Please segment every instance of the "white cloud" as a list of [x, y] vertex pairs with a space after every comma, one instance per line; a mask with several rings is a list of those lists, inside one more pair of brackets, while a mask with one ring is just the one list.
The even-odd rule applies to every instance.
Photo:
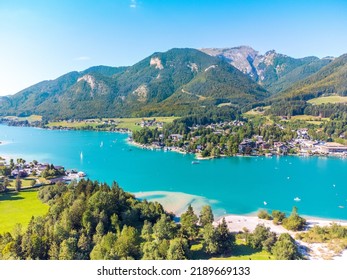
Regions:
[[131, 0], [130, 7], [131, 8], [137, 8], [137, 4], [136, 0]]
[[79, 56], [81, 57], [76, 57], [75, 60], [82, 61], [86, 61], [92, 59], [90, 57], [86, 56]]

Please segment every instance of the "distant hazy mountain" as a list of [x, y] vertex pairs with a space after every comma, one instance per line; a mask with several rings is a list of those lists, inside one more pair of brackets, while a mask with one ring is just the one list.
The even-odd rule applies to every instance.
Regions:
[[331, 62], [333, 58], [320, 59], [312, 56], [298, 59], [277, 53], [273, 50], [266, 52], [263, 56], [249, 46], [239, 46], [241, 47], [229, 48], [209, 48], [200, 50], [210, 55], [222, 58], [241, 71], [272, 93], [276, 93], [285, 90], [297, 82], [302, 80], [319, 71], [323, 67]]
[[283, 92], [279, 93], [280, 94], [274, 96], [274, 98], [280, 98], [301, 99], [306, 100], [323, 95], [347, 95], [347, 53], [337, 58], [314, 74], [309, 77], [308, 78], [297, 83]]
[[266, 90], [228, 63], [218, 58], [210, 56], [200, 51], [193, 49], [173, 49], [164, 53], [155, 53], [136, 64], [130, 67], [122, 67], [118, 68], [101, 66], [90, 68], [82, 72], [72, 72], [64, 75], [52, 81], [44, 81], [28, 88], [12, 96], [0, 98], [0, 115], [6, 115], [10, 114], [19, 115], [39, 114], [49, 118], [75, 118], [150, 115], [159, 114], [166, 115], [170, 114], [185, 115], [195, 108], [203, 106], [215, 106], [221, 103], [229, 103], [236, 106], [262, 100], [269, 96]]

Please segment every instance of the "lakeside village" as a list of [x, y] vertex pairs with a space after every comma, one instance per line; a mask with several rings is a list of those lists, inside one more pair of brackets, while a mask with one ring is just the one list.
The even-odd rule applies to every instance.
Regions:
[[[5, 118], [0, 118], [0, 124], [11, 126], [24, 127], [35, 127], [54, 130], [93, 130], [114, 132], [123, 133], [131, 133], [130, 129], [125, 127], [118, 127], [121, 122], [120, 120], [108, 119], [76, 119], [60, 120], [56, 121], [56, 125], [49, 125], [41, 121], [34, 121], [30, 122], [27, 120], [20, 120], [13, 118], [3, 117]], [[143, 119], [139, 122], [135, 122], [134, 125], [142, 128], [147, 127], [154, 127], [159, 129], [163, 129], [164, 123], [153, 118], [154, 119]], [[66, 125], [59, 125], [64, 124]]]
[[[247, 138], [242, 138], [236, 137], [232, 148], [228, 147], [228, 141], [221, 142], [222, 138], [229, 139], [227, 138], [236, 133], [233, 128], [242, 129], [247, 123], [247, 121], [236, 120], [202, 125], [194, 125], [188, 128], [189, 132], [180, 134], [178, 133], [168, 133], [165, 130], [165, 122], [157, 121], [155, 118], [151, 119], [143, 119], [133, 124], [144, 130], [150, 131], [157, 130], [157, 137], [149, 137], [145, 136], [146, 139], [134, 136], [132, 131], [128, 128], [118, 128], [119, 121], [111, 119], [100, 120], [92, 119], [71, 119], [64, 122], [73, 126], [48, 126], [39, 121], [31, 122], [6, 118], [0, 118], [0, 123], [11, 126], [38, 127], [55, 130], [77, 130], [75, 129], [106, 131], [112, 132], [125, 133], [129, 134], [128, 142], [144, 149], [171, 151], [187, 154], [195, 154], [198, 159], [207, 159], [233, 155], [244, 156], [260, 156], [289, 155], [310, 156], [314, 155], [323, 156], [333, 156], [347, 158], [347, 146], [336, 142], [320, 141], [311, 136], [308, 128], [299, 128], [295, 130], [291, 130], [292, 139], [285, 141], [276, 141], [275, 137], [269, 137], [272, 139], [266, 139], [261, 135], [253, 135]], [[287, 128], [282, 124], [274, 124], [277, 130], [283, 131]], [[68, 173], [66, 178], [69, 179], [70, 173]], [[215, 137], [214, 141], [207, 142]], [[340, 138], [345, 138], [343, 134]]]
[[46, 163], [41, 163], [35, 160], [28, 163], [22, 159], [17, 159], [15, 163], [13, 159], [11, 159], [8, 161], [1, 157], [0, 158], [0, 184], [4, 189], [1, 190], [5, 191], [9, 187], [13, 187], [17, 189], [16, 185], [16, 181], [21, 181], [19, 188], [32, 187], [39, 187], [45, 185], [50, 185], [55, 184], [59, 182], [64, 183], [69, 183], [74, 180], [77, 181], [87, 176], [83, 171], [79, 171], [72, 169], [66, 171], [64, 167]]
[[[148, 140], [148, 143], [144, 143], [138, 135], [134, 137], [130, 134], [129, 142], [145, 149], [170, 151], [174, 151], [186, 154], [196, 154], [197, 159], [207, 159], [233, 155], [244, 156], [244, 155], [255, 156], [289, 155], [310, 156], [314, 155], [323, 156], [334, 156], [347, 158], [347, 146], [336, 142], [327, 142], [314, 139], [309, 134], [309, 129], [305, 128], [296, 129], [291, 131], [294, 137], [287, 141], [274, 141], [273, 139], [265, 140], [263, 135], [253, 135], [252, 137], [240, 139], [239, 143], [234, 143], [234, 150], [230, 153], [227, 146], [231, 143], [222, 142], [222, 138], [227, 139], [233, 134], [233, 127], [239, 128], [245, 125], [245, 121], [233, 120], [235, 121], [214, 123], [206, 125], [195, 125], [189, 128], [189, 133], [183, 134], [179, 134], [175, 133], [167, 135], [160, 133], [157, 138], [152, 141]], [[274, 124], [278, 130], [284, 131], [285, 127], [280, 124]], [[215, 136], [218, 141], [211, 140]], [[208, 144], [208, 139], [213, 141]], [[148, 124], [143, 127], [149, 127]], [[191, 163], [199, 163], [195, 161]]]

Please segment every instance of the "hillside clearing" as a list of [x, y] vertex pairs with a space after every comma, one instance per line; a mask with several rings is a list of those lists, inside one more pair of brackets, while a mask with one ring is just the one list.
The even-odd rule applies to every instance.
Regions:
[[327, 96], [315, 98], [307, 101], [309, 103], [313, 105], [319, 105], [329, 103], [347, 103], [347, 96], [340, 96], [334, 95], [332, 96]]
[[141, 130], [139, 123], [144, 120], [151, 120], [155, 119], [157, 122], [170, 123], [179, 117], [152, 117], [150, 118], [112, 118], [94, 119], [90, 119], [78, 121], [66, 121], [50, 122], [47, 127], [57, 127], [70, 128], [81, 129], [90, 127], [95, 128], [98, 126], [105, 124], [105, 122], [114, 121], [117, 128], [123, 129], [128, 129], [132, 131]]
[[257, 107], [250, 110], [244, 113], [244, 115], [263, 115], [266, 110], [267, 112], [268, 108], [269, 110], [271, 106], [265, 106], [263, 107]]
[[329, 118], [323, 118], [318, 116], [306, 115], [295, 115], [297, 116], [292, 116], [290, 119], [290, 121], [304, 121], [308, 123], [309, 124], [319, 125], [322, 124], [322, 123], [330, 120]]
[[10, 120], [17, 121], [28, 121], [30, 123], [38, 121], [42, 121], [42, 116], [36, 115], [30, 115], [32, 116], [24, 117], [10, 116], [6, 116], [5, 118]]

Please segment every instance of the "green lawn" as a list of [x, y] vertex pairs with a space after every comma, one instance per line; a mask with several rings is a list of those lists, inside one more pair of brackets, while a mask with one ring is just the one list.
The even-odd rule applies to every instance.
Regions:
[[318, 116], [304, 115], [295, 115], [297, 116], [292, 116], [290, 119], [290, 121], [294, 121], [298, 120], [305, 121], [310, 124], [319, 125], [325, 121], [329, 121], [331, 119], [327, 118], [322, 118]]
[[94, 119], [94, 122], [80, 121], [82, 122], [69, 122], [65, 121], [55, 122], [51, 122], [47, 125], [50, 127], [56, 126], [57, 127], [62, 126], [60, 127], [73, 128], [82, 128], [88, 126], [96, 127], [97, 126], [103, 124], [104, 121], [110, 120], [114, 120], [117, 124], [117, 128], [126, 128], [131, 130], [132, 131], [140, 130], [141, 126], [135, 124], [139, 123], [143, 120], [141, 119], [149, 120], [155, 118], [157, 122], [171, 123], [173, 120], [179, 118], [177, 117], [152, 117], [150, 118], [108, 118], [102, 119], [102, 121], [99, 119]]
[[347, 97], [345, 96], [339, 96], [335, 95], [333, 96], [329, 96], [316, 98], [306, 101], [314, 105], [318, 105], [328, 103], [347, 103]]
[[[35, 180], [33, 179], [21, 179], [23, 189], [24, 188], [33, 186], [31, 184], [31, 182]], [[10, 188], [14, 189], [15, 187], [15, 180], [11, 180], [10, 183], [9, 189], [12, 189]]]
[[195, 259], [201, 259], [224, 260], [267, 260], [274, 259], [272, 255], [269, 253], [265, 251], [261, 251], [252, 249], [249, 245], [246, 245], [244, 240], [240, 239], [237, 239], [236, 242], [235, 246], [233, 250], [232, 255], [228, 256], [219, 257], [215, 257], [211, 258], [211, 256], [210, 256], [203, 251], [203, 247], [201, 243], [196, 243], [191, 246], [192, 254], [193, 254], [192, 258]]
[[37, 216], [44, 215], [48, 210], [49, 206], [43, 203], [38, 199], [37, 194], [37, 189], [31, 189], [29, 190], [24, 190], [18, 193], [14, 192], [9, 192], [4, 194], [0, 194], [0, 233], [3, 233], [7, 231], [11, 232], [15, 224], [19, 223], [23, 225], [23, 228], [26, 228], [32, 216]]
[[257, 107], [248, 111], [243, 114], [246, 115], [263, 115], [266, 110], [270, 109], [271, 106], [266, 106], [262, 107], [262, 109], [261, 111], [259, 107]]
[[212, 258], [212, 259], [217, 260], [269, 260], [274, 259], [272, 255], [266, 251], [262, 251], [256, 250], [245, 244], [245, 241], [241, 239], [237, 239], [235, 247], [231, 256], [223, 257]]
[[227, 106], [229, 106], [233, 105], [229, 102], [227, 103], [221, 103], [216, 106], [220, 108], [221, 107]]
[[80, 122], [73, 122], [62, 121], [58, 122], [51, 122], [47, 125], [50, 127], [58, 127], [60, 126], [66, 128], [82, 128], [88, 126], [96, 127], [96, 126], [101, 124], [101, 122], [96, 122], [94, 123], [82, 121]]
[[30, 115], [32, 116], [24, 117], [9, 116], [5, 117], [5, 118], [13, 120], [21, 121], [25, 121], [26, 120], [30, 122], [40, 121], [42, 120], [42, 116], [36, 115]]
[[179, 117], [153, 117], [149, 118], [119, 118], [113, 119], [118, 122], [117, 128], [126, 128], [131, 130], [132, 131], [136, 131], [141, 129], [141, 126], [137, 125], [136, 124], [136, 123], [140, 123], [143, 120], [141, 119], [149, 120], [153, 120], [153, 118], [155, 118], [157, 122], [171, 123], [172, 122], [176, 119]]

